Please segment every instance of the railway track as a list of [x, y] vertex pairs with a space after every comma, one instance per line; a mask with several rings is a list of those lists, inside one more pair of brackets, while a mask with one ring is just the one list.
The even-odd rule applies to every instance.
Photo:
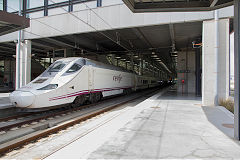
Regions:
[[87, 105], [80, 107], [76, 108], [72, 108], [68, 109], [60, 110], [53, 111], [49, 113], [48, 112], [36, 113], [30, 113], [19, 116], [14, 116], [4, 119], [4, 121], [0, 121], [0, 132], [3, 131], [7, 131], [13, 128], [17, 127], [21, 127], [21, 126], [26, 124], [30, 124], [34, 122], [38, 122], [38, 121], [50, 118], [64, 114], [71, 112], [76, 111], [89, 107], [96, 105], [97, 104], [93, 104], [91, 105]]
[[[30, 124], [34, 122], [38, 122], [49, 118], [54, 118], [55, 116], [59, 116], [65, 114], [67, 114], [73, 112], [82, 110], [86, 108], [92, 107], [98, 105], [100, 105], [104, 103], [109, 103], [107, 102], [112, 101], [112, 98], [107, 98], [109, 99], [105, 99], [97, 103], [85, 105], [73, 108], [70, 107], [70, 106], [67, 108], [60, 108], [51, 110], [46, 112], [47, 111], [36, 112], [28, 113], [24, 113], [19, 115], [11, 116], [3, 118], [0, 119], [0, 132], [5, 132], [12, 129], [13, 128], [20, 127], [23, 125]], [[1, 144], [1, 140], [0, 142]]]
[[[4, 155], [7, 152], [14, 149], [36, 140], [42, 137], [46, 137], [51, 134], [56, 133], [61, 130], [63, 130], [78, 123], [79, 123], [113, 109], [120, 106], [125, 104], [131, 101], [133, 101], [143, 96], [149, 96], [153, 94], [156, 89], [154, 90], [149, 90], [122, 97], [119, 97], [102, 101], [96, 104], [93, 104], [87, 105], [82, 108], [76, 108], [70, 109], [67, 113], [66, 111], [62, 111], [55, 113], [51, 113], [47, 115], [36, 117], [28, 120], [24, 120], [20, 122], [11, 124], [12, 125], [6, 125], [1, 127], [0, 130], [5, 131], [17, 126], [20, 126], [38, 121], [44, 120], [46, 121], [40, 124], [42, 125], [38, 125], [35, 130], [31, 133], [15, 138], [14, 137], [10, 140], [6, 141], [0, 145], [0, 155]], [[72, 115], [66, 119], [65, 115]], [[57, 117], [58, 121], [53, 118], [53, 117]], [[51, 119], [49, 120], [45, 120], [49, 118]], [[58, 120], [61, 119], [60, 121]]]

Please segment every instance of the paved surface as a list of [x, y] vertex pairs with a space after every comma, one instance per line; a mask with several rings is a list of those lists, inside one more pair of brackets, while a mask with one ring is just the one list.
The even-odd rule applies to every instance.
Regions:
[[164, 158], [189, 159], [193, 158], [202, 159], [240, 159], [240, 147], [239, 142], [233, 140], [233, 115], [222, 107], [211, 107], [201, 106], [201, 99], [193, 96], [185, 96], [177, 95], [173, 90], [169, 90], [166, 94], [162, 95], [159, 93], [155, 95], [113, 119], [107, 123], [78, 140], [73, 141], [64, 147], [58, 150], [46, 158], [52, 159], [69, 158], [91, 158], [95, 159], [104, 158], [119, 158], [123, 159], [126, 158], [131, 159]]
[[3, 109], [11, 108], [15, 106], [12, 106], [12, 103], [11, 105], [9, 97], [10, 93], [0, 93], [0, 110]]

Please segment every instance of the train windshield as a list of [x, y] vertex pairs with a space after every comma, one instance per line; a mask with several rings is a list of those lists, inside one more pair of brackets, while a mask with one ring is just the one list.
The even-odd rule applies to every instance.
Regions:
[[53, 77], [59, 72], [63, 70], [63, 68], [65, 68], [69, 62], [70, 61], [57, 61], [53, 63], [47, 70], [42, 73], [41, 77]]
[[81, 66], [80, 65], [75, 63], [76, 64], [71, 65], [73, 66], [69, 68], [66, 72], [67, 73], [72, 73], [77, 71], [81, 69]]
[[80, 70], [82, 67], [80, 64], [75, 63], [62, 75], [64, 76], [74, 73]]
[[60, 72], [66, 65], [67, 64], [61, 61], [59, 61], [55, 62], [50, 68], [49, 66], [48, 72]]

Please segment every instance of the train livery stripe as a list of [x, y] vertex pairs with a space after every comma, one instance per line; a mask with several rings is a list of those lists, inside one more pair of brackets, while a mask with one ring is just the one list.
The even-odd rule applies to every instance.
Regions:
[[127, 86], [125, 87], [120, 87], [110, 88], [106, 88], [91, 90], [84, 90], [68, 94], [64, 95], [51, 98], [49, 98], [49, 101], [51, 101], [67, 98], [77, 96], [84, 94], [93, 93], [106, 91], [121, 90], [119, 89], [134, 88], [131, 86]]
[[108, 91], [112, 90], [123, 89], [129, 88], [133, 88], [129, 86], [125, 86], [127, 87], [122, 87], [108, 88], [97, 89], [90, 91], [91, 90], [84, 90], [72, 93], [64, 95], [51, 98], [50, 99], [56, 98], [60, 98], [63, 97], [63, 98], [67, 96], [73, 95], [74, 93], [74, 95], [80, 93], [84, 92], [91, 93], [92, 93], [92, 91], [105, 91], [110, 90]]

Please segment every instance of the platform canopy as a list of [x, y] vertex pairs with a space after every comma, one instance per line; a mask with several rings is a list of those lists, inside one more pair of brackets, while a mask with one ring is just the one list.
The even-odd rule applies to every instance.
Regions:
[[228, 6], [233, 5], [233, 0], [123, 0], [124, 3], [128, 6], [131, 11], [136, 13], [139, 12], [169, 12], [188, 11], [207, 11], [225, 7]]
[[4, 11], [0, 11], [0, 36], [5, 34], [9, 33], [22, 29], [26, 28], [30, 26], [30, 19], [28, 18], [23, 17], [16, 14], [10, 13]]

